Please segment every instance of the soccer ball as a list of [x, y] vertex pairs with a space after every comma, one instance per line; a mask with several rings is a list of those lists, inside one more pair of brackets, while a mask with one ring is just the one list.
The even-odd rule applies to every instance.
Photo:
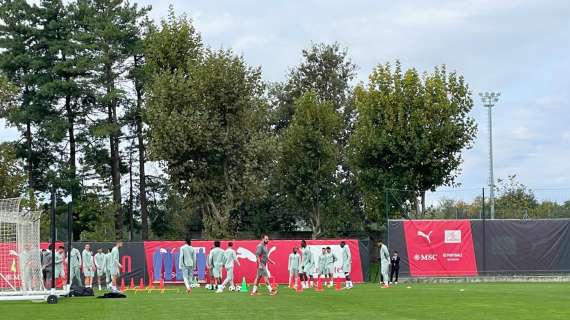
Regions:
[[237, 288], [234, 286], [230, 286], [229, 289], [229, 291], [237, 291]]
[[211, 290], [212, 288], [211, 284], [206, 284], [205, 287], [207, 290]]

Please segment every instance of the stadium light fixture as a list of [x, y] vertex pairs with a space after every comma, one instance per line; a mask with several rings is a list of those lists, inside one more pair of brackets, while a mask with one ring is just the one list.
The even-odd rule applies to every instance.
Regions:
[[497, 102], [500, 95], [499, 92], [487, 92], [483, 93], [478, 93], [483, 103], [484, 107], [488, 107], [488, 122], [489, 144], [489, 178], [490, 200], [490, 218], [495, 220], [495, 200], [494, 191], [495, 187], [494, 182], [493, 154], [492, 131], [492, 109]]

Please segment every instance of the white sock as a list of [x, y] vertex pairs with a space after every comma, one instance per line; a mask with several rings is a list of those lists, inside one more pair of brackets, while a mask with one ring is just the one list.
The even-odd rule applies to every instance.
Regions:
[[267, 287], [270, 293], [272, 292], [272, 288], [271, 285], [267, 285]]
[[257, 287], [258, 286], [254, 285], [252, 291], [254, 293], [258, 292], [257, 291]]

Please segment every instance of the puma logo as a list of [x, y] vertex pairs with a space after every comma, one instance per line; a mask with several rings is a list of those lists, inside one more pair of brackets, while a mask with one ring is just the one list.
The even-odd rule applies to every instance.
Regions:
[[426, 239], [427, 243], [431, 245], [431, 235], [433, 231], [431, 231], [427, 234], [422, 231], [418, 230], [417, 235], [418, 236]]

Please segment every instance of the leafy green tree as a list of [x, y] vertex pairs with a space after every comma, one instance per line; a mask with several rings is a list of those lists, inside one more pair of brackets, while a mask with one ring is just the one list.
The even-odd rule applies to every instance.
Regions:
[[17, 93], [17, 88], [12, 84], [9, 81], [4, 75], [0, 75], [0, 117], [6, 117], [6, 111], [10, 109], [10, 107], [14, 101], [15, 97]]
[[296, 111], [291, 124], [284, 134], [282, 145], [282, 153], [279, 163], [280, 178], [283, 188], [289, 199], [295, 203], [304, 213], [303, 219], [311, 226], [315, 239], [321, 236], [322, 230], [321, 210], [331, 199], [334, 186], [339, 154], [339, 149], [335, 142], [339, 137], [342, 126], [342, 120], [333, 108], [333, 104], [326, 102], [320, 102], [315, 93], [307, 93], [296, 101]]
[[523, 184], [516, 180], [516, 175], [511, 175], [504, 179], [497, 179], [497, 192], [498, 196], [495, 200], [496, 214], [497, 218], [515, 218], [533, 217], [535, 209], [537, 209], [539, 204], [533, 191], [529, 189]]
[[347, 50], [341, 47], [338, 43], [328, 44], [312, 44], [310, 48], [302, 51], [302, 63], [291, 70], [285, 82], [281, 84], [275, 84], [270, 91], [273, 103], [275, 122], [275, 129], [279, 131], [288, 127], [296, 110], [295, 101], [306, 93], [313, 92], [320, 101], [326, 101], [331, 104], [336, 111], [346, 115], [346, 121], [350, 118], [353, 108], [351, 103], [352, 97], [352, 92], [350, 83], [356, 75], [356, 67], [348, 57]]
[[139, 31], [140, 25], [150, 8], [146, 7], [140, 8], [136, 5], [122, 0], [77, 0], [77, 13], [78, 19], [81, 23], [80, 28], [85, 28], [84, 43], [89, 46], [92, 60], [95, 65], [92, 71], [94, 86], [100, 89], [95, 101], [99, 108], [106, 116], [106, 121], [98, 123], [97, 131], [108, 137], [111, 174], [111, 186], [115, 217], [115, 230], [117, 238], [123, 238], [123, 223], [124, 218], [122, 205], [121, 184], [121, 175], [124, 164], [120, 150], [120, 141], [123, 134], [119, 109], [126, 106], [126, 93], [120, 83], [126, 78], [131, 67], [131, 60], [133, 56], [133, 50], [139, 40], [140, 35]]
[[22, 162], [16, 157], [16, 153], [13, 144], [4, 142], [0, 144], [0, 199], [20, 197], [23, 193], [26, 180], [25, 171], [24, 171]]
[[[85, 38], [85, 31], [78, 27], [81, 23], [75, 2], [64, 4], [62, 0], [41, 0], [36, 10], [38, 18], [41, 22], [37, 30], [38, 45], [41, 49], [42, 70], [45, 75], [44, 80], [38, 91], [38, 95], [46, 102], [45, 107], [46, 114], [38, 125], [47, 133], [47, 138], [58, 154], [54, 167], [58, 171], [51, 174], [57, 182], [57, 186], [62, 188], [70, 195], [75, 208], [79, 207], [81, 188], [81, 179], [78, 175], [79, 150], [87, 143], [87, 123], [86, 118], [91, 115], [94, 107], [94, 89], [89, 81], [90, 73], [94, 66], [88, 52], [88, 48], [82, 40]], [[76, 222], [73, 229], [74, 233], [74, 239], [78, 239], [87, 223], [81, 223], [85, 218], [80, 216], [81, 212], [75, 210], [73, 214]]]
[[470, 148], [476, 133], [476, 124], [468, 114], [473, 106], [471, 94], [463, 77], [454, 72], [448, 73], [444, 67], [437, 68], [431, 73], [424, 73], [422, 77], [414, 68], [403, 72], [399, 61], [393, 70], [389, 64], [379, 66], [370, 74], [368, 86], [359, 86], [356, 90], [356, 106], [358, 113], [354, 131], [350, 141], [350, 159], [360, 188], [363, 192], [366, 209], [371, 216], [382, 217], [384, 202], [384, 191], [389, 188], [411, 191], [411, 200], [419, 209], [418, 196], [421, 200], [422, 206], [417, 212], [425, 213], [425, 191], [432, 190], [441, 185], [452, 185], [457, 177], [462, 159], [462, 150]]
[[155, 160], [164, 161], [167, 173], [178, 192], [192, 201], [193, 206], [200, 210], [207, 234], [212, 237], [228, 237], [234, 234], [236, 219], [231, 219], [231, 212], [239, 207], [242, 202], [256, 197], [264, 191], [260, 182], [264, 173], [264, 164], [269, 158], [266, 153], [266, 125], [265, 121], [266, 105], [262, 98], [263, 88], [260, 71], [247, 66], [242, 58], [236, 57], [229, 51], [207, 51], [202, 59], [197, 62], [195, 56], [188, 54], [182, 68], [173, 72], [167, 71], [155, 75], [149, 87], [148, 118], [150, 129], [150, 153]]
[[[184, 15], [177, 17], [171, 7], [167, 18], [162, 20], [158, 27], [148, 23], [144, 26], [148, 31], [142, 44], [144, 64], [137, 75], [144, 80], [139, 82], [142, 92], [148, 91], [152, 84], [154, 76], [165, 75], [171, 76], [177, 72], [183, 72], [187, 74], [191, 65], [195, 65], [202, 56], [202, 46], [201, 37], [192, 24], [191, 20]], [[139, 96], [137, 93], [137, 106], [139, 110], [137, 114], [137, 133], [139, 149], [139, 160], [146, 157], [146, 150], [141, 140], [141, 135], [146, 139], [147, 133], [142, 132], [144, 127], [141, 122], [146, 122], [146, 105], [142, 111], [139, 102]], [[140, 191], [142, 230], [143, 239], [148, 238], [148, 214], [143, 206], [145, 194], [144, 180], [140, 179]], [[151, 221], [161, 221], [155, 213]], [[160, 234], [157, 230], [153, 227], [154, 234]], [[138, 177], [145, 176], [141, 170]], [[144, 169], [143, 165], [139, 164], [140, 168]], [[159, 206], [153, 205], [154, 210]]]
[[[343, 126], [335, 138], [340, 150], [338, 158], [338, 169], [335, 173], [335, 182], [331, 191], [333, 201], [324, 206], [320, 212], [321, 220], [326, 222], [321, 231], [323, 235], [332, 236], [336, 235], [337, 230], [358, 229], [351, 221], [363, 221], [360, 203], [360, 197], [344, 151], [351, 131], [354, 118], [353, 95], [351, 83], [356, 75], [356, 67], [348, 57], [347, 49], [343, 48], [337, 43], [331, 44], [313, 44], [307, 49], [302, 51], [302, 62], [297, 66], [291, 69], [285, 82], [273, 85], [270, 89], [269, 95], [272, 106], [272, 113], [275, 132], [278, 137], [286, 131], [292, 120], [297, 109], [294, 102], [306, 93], [313, 92], [319, 102], [331, 104], [334, 111], [338, 113], [343, 119]], [[286, 204], [286, 207], [278, 211], [289, 211], [296, 214], [297, 218], [305, 219], [300, 208], [304, 206], [297, 204], [289, 199], [285, 199], [285, 194], [278, 189], [271, 192], [278, 197], [272, 197], [276, 204]], [[283, 178], [276, 172], [271, 176], [272, 180], [279, 181]], [[349, 209], [348, 204], [354, 204]], [[270, 185], [279, 185], [277, 182]]]
[[45, 102], [38, 93], [39, 88], [45, 81], [44, 62], [38, 38], [39, 19], [36, 5], [29, 4], [24, 0], [8, 0], [0, 2], [0, 49], [0, 69], [9, 82], [14, 86], [16, 94], [13, 103], [2, 110], [2, 116], [6, 119], [8, 124], [15, 127], [20, 131], [22, 138], [15, 146], [17, 158], [25, 159], [29, 203], [32, 208], [36, 207], [35, 192], [43, 189], [48, 181], [46, 174], [53, 161], [52, 154], [45, 137], [48, 133], [45, 128], [41, 128], [37, 125], [47, 116]]

